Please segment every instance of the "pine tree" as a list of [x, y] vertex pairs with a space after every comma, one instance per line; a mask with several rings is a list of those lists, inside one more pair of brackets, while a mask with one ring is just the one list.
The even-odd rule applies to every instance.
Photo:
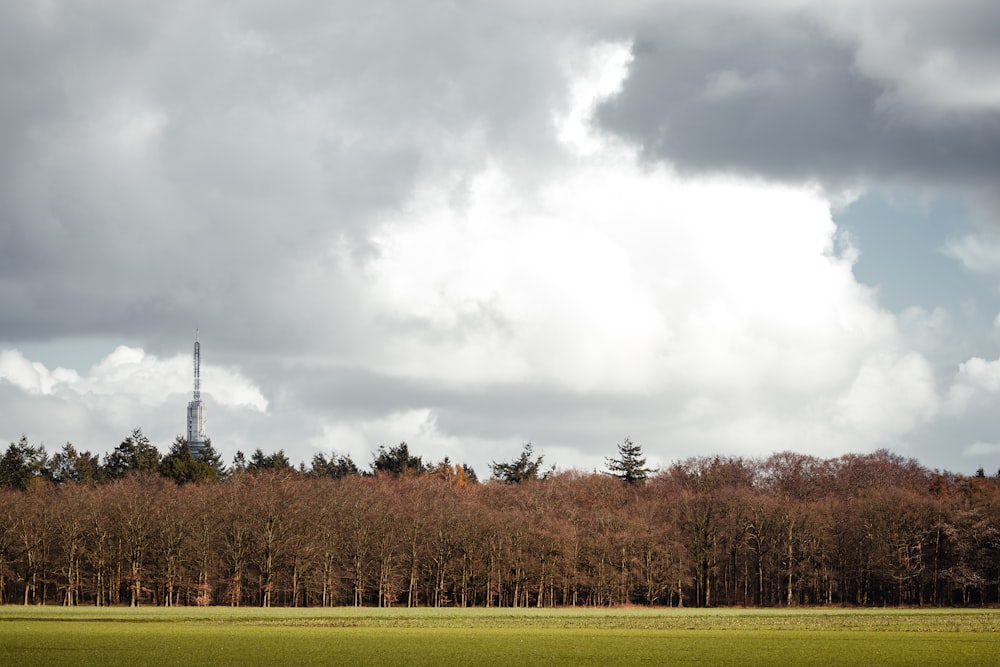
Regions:
[[202, 448], [198, 455], [198, 459], [212, 470], [214, 474], [214, 479], [220, 481], [228, 478], [229, 472], [226, 467], [220, 454], [216, 451], [212, 445], [211, 438], [206, 439]]
[[33, 478], [42, 476], [47, 471], [49, 460], [48, 456], [43, 446], [31, 446], [26, 436], [22, 435], [21, 439], [16, 443], [11, 442], [7, 450], [0, 458], [0, 486], [4, 486], [17, 489], [26, 489]]
[[323, 453], [318, 453], [313, 456], [309, 474], [315, 477], [327, 477], [338, 479], [349, 476], [361, 475], [361, 472], [349, 455], [340, 455], [332, 454], [328, 460]]
[[105, 476], [109, 479], [120, 479], [130, 472], [157, 472], [162, 458], [156, 448], [142, 432], [140, 428], [137, 428], [109, 454], [106, 454], [103, 469]]
[[491, 462], [490, 466], [493, 477], [508, 484], [514, 484], [529, 480], [542, 479], [547, 479], [555, 468], [551, 468], [547, 471], [542, 472], [543, 456], [534, 457], [533, 445], [529, 442], [524, 444], [522, 452], [518, 458], [510, 462]]
[[[281, 448], [273, 454], [265, 455], [261, 448], [257, 448], [253, 453], [246, 467], [247, 471], [251, 473], [257, 473], [265, 471], [288, 471], [293, 470], [291, 463], [287, 456]], [[236, 456], [241, 456], [242, 452], [238, 452]], [[234, 459], [234, 468], [236, 463]]]
[[420, 456], [411, 455], [405, 441], [395, 447], [387, 448], [383, 445], [379, 446], [378, 452], [371, 465], [372, 474], [385, 474], [395, 477], [422, 475], [427, 470]]
[[56, 484], [75, 483], [95, 485], [99, 476], [100, 463], [98, 455], [92, 454], [88, 451], [79, 452], [71, 443], [67, 442], [60, 451], [52, 455], [47, 476]]
[[[173, 480], [178, 484], [206, 482], [218, 482], [220, 478], [220, 471], [221, 461], [208, 442], [198, 456], [192, 454], [188, 445], [188, 441], [183, 436], [177, 436], [168, 453], [161, 461], [159, 468], [160, 474]], [[206, 451], [214, 458], [214, 463], [205, 459]]]
[[654, 470], [646, 467], [646, 459], [642, 455], [641, 446], [635, 444], [627, 437], [618, 445], [619, 459], [606, 457], [608, 474], [615, 476], [630, 484], [643, 483]]

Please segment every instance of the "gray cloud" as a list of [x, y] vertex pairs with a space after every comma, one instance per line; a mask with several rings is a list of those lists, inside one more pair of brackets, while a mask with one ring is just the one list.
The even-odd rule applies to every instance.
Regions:
[[21, 340], [39, 336], [125, 334], [158, 344], [198, 325], [215, 331], [230, 349], [265, 349], [279, 338], [307, 348], [340, 336], [353, 308], [337, 295], [335, 245], [345, 243], [365, 253], [370, 233], [387, 213], [399, 210], [418, 182], [459, 169], [474, 168], [492, 155], [530, 155], [533, 162], [554, 149], [547, 127], [551, 99], [564, 77], [548, 39], [516, 16], [444, 3], [416, 6], [382, 3], [235, 3], [207, 9], [186, 5], [146, 12], [110, 2], [94, 7], [6, 7], [0, 20], [6, 72], [0, 87], [0, 218], [0, 307], [8, 314], [0, 338]]
[[[996, 4], [981, 1], [959, 9], [944, 5], [892, 11], [891, 3], [874, 3], [869, 17], [876, 35], [866, 34], [864, 26], [846, 26], [827, 18], [819, 5], [793, 12], [740, 12], [722, 6], [691, 12], [668, 9], [652, 14], [636, 35], [633, 64], [622, 93], [605, 104], [598, 115], [603, 126], [638, 143], [649, 158], [672, 161], [681, 169], [699, 171], [735, 171], [798, 182], [816, 180], [835, 189], [875, 183], [889, 184], [911, 182], [941, 186], [983, 188], [995, 182], [1000, 166], [1000, 98], [986, 104], [953, 106], [945, 96], [968, 92], [971, 87], [996, 83], [994, 69], [981, 69], [998, 56], [996, 42], [985, 37], [984, 25], [999, 25]], [[917, 83], [906, 78], [937, 50], [954, 60], [958, 69], [975, 70], [969, 81], [939, 90], [912, 90]], [[883, 56], [872, 40], [904, 39], [910, 39], [900, 50]], [[896, 63], [897, 55], [912, 59]]]

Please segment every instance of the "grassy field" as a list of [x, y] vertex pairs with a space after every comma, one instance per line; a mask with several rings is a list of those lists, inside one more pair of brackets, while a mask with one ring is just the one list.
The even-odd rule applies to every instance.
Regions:
[[309, 609], [79, 608], [0, 606], [0, 665], [154, 665], [161, 667], [204, 665], [466, 664], [507, 665], [540, 664], [631, 665], [635, 664], [824, 665], [1000, 665], [1000, 610], [661, 610], [372, 609], [368, 608]]

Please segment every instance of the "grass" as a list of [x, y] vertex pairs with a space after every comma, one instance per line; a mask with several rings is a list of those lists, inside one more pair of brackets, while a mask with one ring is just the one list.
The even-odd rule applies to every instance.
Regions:
[[638, 664], [800, 665], [1000, 665], [1000, 610], [757, 610], [567, 609], [555, 610], [355, 609], [103, 608], [15, 607], [0, 607], [0, 665], [177, 665], [486, 664], [490, 665], [555, 664], [631, 665]]

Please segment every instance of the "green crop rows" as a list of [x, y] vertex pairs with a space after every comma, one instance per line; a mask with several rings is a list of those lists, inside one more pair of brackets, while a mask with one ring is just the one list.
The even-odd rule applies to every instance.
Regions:
[[884, 665], [1000, 665], [1000, 610], [638, 610], [382, 609], [76, 608], [0, 607], [0, 665], [154, 665], [161, 667], [204, 665], [457, 664], [515, 665], [528, 664], [577, 664]]

